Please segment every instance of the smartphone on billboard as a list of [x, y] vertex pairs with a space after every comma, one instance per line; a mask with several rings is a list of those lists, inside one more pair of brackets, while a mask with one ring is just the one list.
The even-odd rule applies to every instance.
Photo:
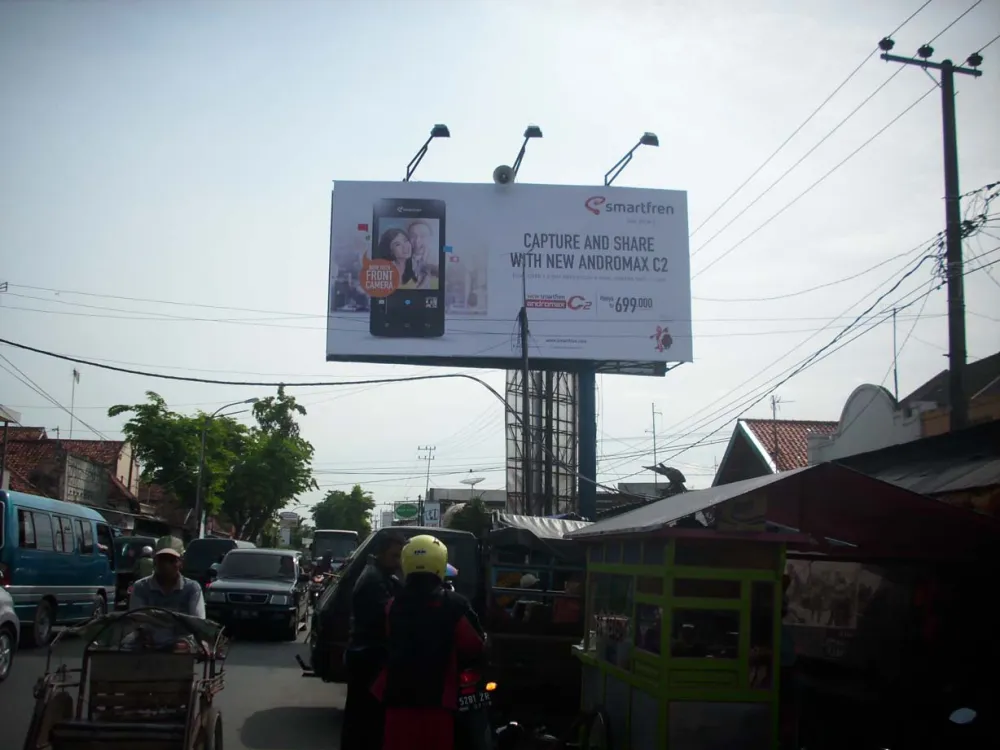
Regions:
[[371, 299], [370, 330], [372, 336], [426, 338], [443, 336], [445, 325], [445, 202], [438, 200], [412, 199], [384, 199], [374, 206], [372, 242], [372, 259], [392, 262], [399, 272], [399, 288], [385, 297]]

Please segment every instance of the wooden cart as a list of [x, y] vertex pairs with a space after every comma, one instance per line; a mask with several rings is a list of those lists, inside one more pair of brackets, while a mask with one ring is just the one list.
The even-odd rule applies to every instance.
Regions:
[[222, 750], [222, 717], [212, 702], [224, 685], [225, 642], [220, 625], [152, 608], [103, 616], [71, 632], [80, 636], [85, 643], [81, 667], [72, 669], [64, 664], [52, 669], [53, 648], [60, 642], [62, 634], [50, 646], [46, 671], [35, 687], [36, 704], [23, 750]]

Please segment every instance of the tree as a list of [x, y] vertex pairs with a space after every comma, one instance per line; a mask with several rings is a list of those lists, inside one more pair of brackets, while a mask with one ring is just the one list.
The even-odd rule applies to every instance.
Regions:
[[317, 488], [310, 469], [314, 447], [301, 436], [297, 418], [307, 413], [281, 386], [276, 396], [262, 399], [252, 407], [256, 425], [249, 428], [224, 415], [211, 417], [203, 413], [191, 416], [170, 411], [164, 399], [156, 393], [147, 392], [147, 403], [113, 406], [108, 413], [113, 417], [128, 413], [130, 417], [123, 430], [143, 468], [143, 478], [170, 489], [186, 508], [194, 508], [197, 492], [201, 431], [206, 428], [203, 493], [206, 510], [210, 513], [222, 512], [234, 526], [241, 539], [257, 539], [276, 518], [278, 511], [298, 494]]
[[222, 510], [236, 528], [241, 538], [254, 539], [276, 518], [279, 511], [297, 495], [318, 487], [312, 475], [311, 465], [314, 449], [310, 442], [302, 438], [296, 416], [306, 416], [306, 410], [291, 396], [286, 394], [283, 386], [278, 389], [277, 396], [263, 399], [254, 404], [253, 411], [258, 425], [251, 429], [242, 454], [233, 467], [226, 484], [222, 498]]
[[311, 513], [315, 529], [340, 529], [357, 531], [360, 538], [364, 540], [371, 532], [371, 524], [370, 515], [376, 506], [372, 493], [366, 491], [356, 483], [349, 493], [338, 490], [329, 490], [323, 500], [313, 506]]
[[142, 467], [142, 476], [145, 481], [166, 487], [178, 499], [184, 508], [193, 509], [196, 501], [202, 428], [207, 426], [203, 494], [207, 512], [216, 512], [222, 504], [222, 494], [229, 471], [245, 448], [249, 433], [246, 427], [225, 416], [210, 419], [203, 411], [193, 416], [179, 414], [168, 409], [166, 401], [157, 393], [148, 391], [146, 403], [112, 406], [108, 411], [109, 417], [131, 414], [122, 429]]

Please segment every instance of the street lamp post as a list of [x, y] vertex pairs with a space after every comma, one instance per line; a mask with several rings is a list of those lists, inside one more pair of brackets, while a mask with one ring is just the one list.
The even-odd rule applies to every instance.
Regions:
[[221, 407], [203, 419], [201, 434], [198, 476], [196, 485], [195, 518], [198, 525], [197, 531], [199, 539], [205, 535], [206, 515], [203, 505], [203, 483], [207, 435], [207, 429], [210, 422], [221, 412], [229, 408], [241, 405], [254, 404], [258, 402], [257, 397], [246, 400], [230, 403]]

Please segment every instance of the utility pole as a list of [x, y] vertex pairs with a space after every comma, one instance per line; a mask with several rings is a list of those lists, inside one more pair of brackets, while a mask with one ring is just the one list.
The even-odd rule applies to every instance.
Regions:
[[[653, 466], [659, 466], [656, 426], [656, 420], [657, 416], [662, 416], [662, 413], [658, 412], [655, 403], [651, 404], [652, 430], [646, 432], [651, 432], [653, 444]], [[658, 486], [659, 473], [654, 472], [654, 485]]]
[[965, 389], [966, 341], [961, 210], [954, 78], [956, 73], [978, 77], [983, 74], [978, 68], [983, 62], [982, 55], [977, 52], [969, 56], [966, 62], [969, 67], [955, 66], [949, 58], [939, 63], [930, 61], [935, 51], [927, 43], [918, 49], [916, 58], [904, 57], [888, 54], [896, 44], [891, 38], [883, 38], [879, 44], [883, 60], [941, 71], [939, 86], [942, 96], [942, 120], [946, 223], [946, 275], [948, 292], [950, 429], [956, 431], [968, 425], [968, 402]]
[[73, 367], [72, 374], [71, 398], [70, 413], [69, 439], [71, 440], [73, 435], [75, 401], [75, 389], [80, 380], [80, 372]]
[[435, 446], [420, 446], [417, 451], [423, 451], [424, 455], [419, 456], [418, 459], [426, 462], [426, 475], [425, 492], [423, 496], [418, 499], [418, 522], [420, 526], [424, 525], [424, 504], [429, 493], [431, 463], [434, 459]]
[[893, 346], [893, 354], [892, 365], [894, 385], [893, 395], [895, 400], [898, 404], [899, 393], [898, 384], [898, 357], [897, 334], [897, 310], [894, 306], [892, 310], [892, 324]]

